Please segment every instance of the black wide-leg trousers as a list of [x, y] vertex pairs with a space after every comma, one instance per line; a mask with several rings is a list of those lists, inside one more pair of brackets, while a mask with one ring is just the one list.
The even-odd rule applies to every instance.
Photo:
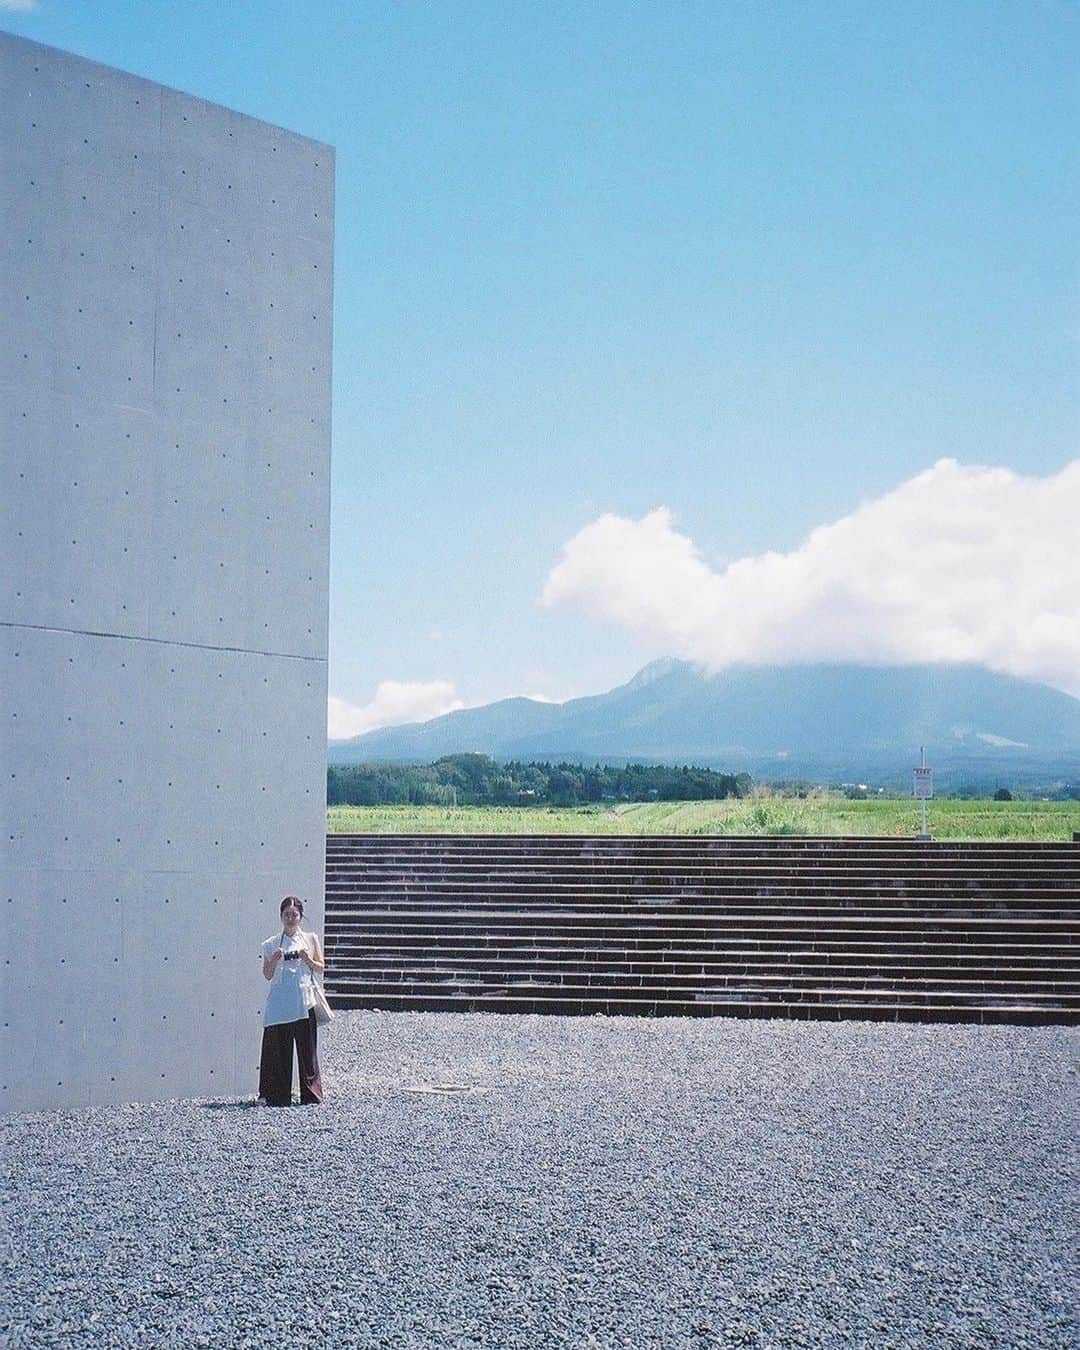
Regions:
[[299, 1073], [301, 1104], [322, 1103], [323, 1095], [317, 1052], [317, 1026], [314, 1011], [309, 1011], [307, 1017], [293, 1022], [264, 1027], [260, 1063], [259, 1094], [269, 1105], [282, 1106], [291, 1104], [293, 1051], [295, 1043]]

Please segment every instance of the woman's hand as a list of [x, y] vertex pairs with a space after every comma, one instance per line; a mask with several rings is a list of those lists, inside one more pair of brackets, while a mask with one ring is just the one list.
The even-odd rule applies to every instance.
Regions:
[[313, 934], [312, 939], [313, 952], [309, 952], [305, 947], [302, 953], [302, 958], [313, 972], [320, 973], [325, 970], [325, 961], [317, 938]]
[[279, 947], [270, 956], [263, 959], [263, 971], [264, 977], [268, 980], [272, 979], [277, 967], [283, 959], [283, 950]]

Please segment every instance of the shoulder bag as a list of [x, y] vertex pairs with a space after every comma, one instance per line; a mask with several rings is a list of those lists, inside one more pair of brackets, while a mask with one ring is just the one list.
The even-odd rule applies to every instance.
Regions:
[[318, 1025], [325, 1025], [335, 1019], [335, 1014], [331, 1007], [321, 986], [318, 982], [314, 971], [309, 968], [307, 982], [304, 987], [305, 1005], [314, 1012], [315, 1020]]

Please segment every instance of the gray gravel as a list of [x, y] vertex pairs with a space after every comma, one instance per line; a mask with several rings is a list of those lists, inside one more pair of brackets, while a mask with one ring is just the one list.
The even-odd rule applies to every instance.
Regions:
[[[1070, 1230], [1077, 1190], [1075, 1138], [1078, 1036], [1070, 1030], [762, 1021], [348, 1013], [321, 1036], [327, 1104], [279, 1111], [239, 1101], [187, 1101], [0, 1118], [4, 1165], [0, 1340], [13, 1346], [185, 1346], [600, 1347], [1075, 1347], [1079, 1341]], [[405, 1090], [443, 1083], [475, 1089], [446, 1095]]]

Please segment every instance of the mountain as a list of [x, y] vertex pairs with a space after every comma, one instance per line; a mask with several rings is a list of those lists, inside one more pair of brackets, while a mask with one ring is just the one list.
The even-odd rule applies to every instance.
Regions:
[[662, 660], [645, 667], [626, 684], [604, 693], [553, 705], [517, 698], [447, 714], [428, 722], [383, 728], [330, 746], [331, 763], [386, 761], [428, 762], [450, 752], [479, 751], [500, 759], [542, 759], [689, 762], [736, 771], [746, 769], [761, 779], [797, 778], [905, 783], [922, 744], [942, 786], [967, 781], [1080, 780], [1080, 700], [1046, 686], [966, 665], [876, 667], [845, 665], [765, 666], [732, 668], [713, 675], [686, 661]]

